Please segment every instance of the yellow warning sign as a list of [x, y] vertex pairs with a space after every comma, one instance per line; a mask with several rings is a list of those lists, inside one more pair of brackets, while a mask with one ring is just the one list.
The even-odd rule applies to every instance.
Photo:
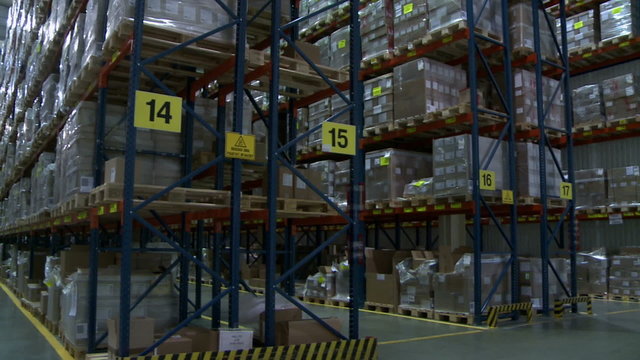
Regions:
[[253, 135], [241, 134], [233, 132], [226, 132], [225, 151], [225, 156], [228, 158], [233, 158], [245, 160], [255, 160], [255, 136]]
[[503, 204], [514, 204], [514, 200], [513, 191], [511, 190], [502, 190], [502, 200]]

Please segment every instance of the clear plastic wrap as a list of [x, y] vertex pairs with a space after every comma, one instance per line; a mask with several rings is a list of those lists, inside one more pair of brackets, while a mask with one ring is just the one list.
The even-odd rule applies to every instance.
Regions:
[[635, 205], [640, 204], [640, 199], [638, 195], [639, 191], [640, 175], [640, 166], [626, 166], [628, 167], [613, 168], [607, 169], [608, 185], [608, 191], [609, 203], [614, 206], [619, 205]]
[[433, 177], [424, 178], [412, 181], [404, 187], [403, 197], [408, 199], [415, 198], [421, 198], [428, 199], [433, 198], [434, 194], [433, 187]]
[[588, 84], [574, 89], [572, 93], [573, 116], [574, 126], [587, 125], [596, 125], [604, 123], [604, 109], [602, 100], [601, 87], [599, 84]]
[[[540, 197], [540, 163], [539, 148], [538, 144], [530, 143], [519, 143], [516, 144], [517, 154], [517, 161], [516, 165], [518, 184], [518, 194], [521, 196], [536, 197]], [[553, 159], [554, 155], [560, 163], [562, 158], [560, 149], [553, 149], [553, 156], [549, 148], [545, 147], [546, 178], [547, 192], [548, 196], [555, 197], [560, 197], [560, 184], [562, 181], [562, 176], [560, 172], [557, 168]]]
[[344, 209], [347, 205], [348, 195], [350, 191], [351, 186], [350, 185], [351, 178], [350, 177], [350, 161], [345, 159], [344, 161], [336, 162], [335, 181], [335, 191], [334, 198], [336, 202], [340, 207]]
[[600, 4], [601, 37], [603, 41], [612, 39], [619, 36], [637, 36], [640, 32], [640, 4], [635, 0], [611, 0]]
[[335, 274], [335, 282], [336, 286], [335, 288], [336, 294], [332, 299], [340, 301], [349, 301], [350, 297], [350, 283], [349, 285], [350, 273], [349, 265], [348, 261], [344, 261], [333, 265], [333, 269]]
[[[599, 41], [600, 31], [600, 23], [598, 17], [597, 19], [598, 12], [592, 9], [567, 18], [566, 21], [567, 39], [569, 51], [580, 48], [591, 47], [595, 48]], [[559, 40], [560, 39], [561, 29], [561, 23], [560, 19], [556, 19], [556, 27]]]
[[[328, 119], [332, 115], [331, 108], [331, 98], [327, 98], [317, 102], [309, 105], [308, 116], [308, 127], [312, 128], [318, 125]], [[308, 145], [311, 147], [320, 147], [321, 143], [321, 131], [319, 130], [310, 134], [308, 138]]]
[[[445, 138], [433, 139], [433, 168], [434, 194], [435, 198], [445, 198], [455, 196], [469, 196], [472, 192], [472, 174], [471, 135], [466, 134]], [[495, 183], [496, 191], [482, 190], [482, 194], [497, 196], [500, 190], [505, 189], [508, 174], [506, 170], [507, 152], [505, 143], [501, 142], [486, 170], [494, 171], [496, 175]], [[498, 140], [479, 136], [480, 163], [484, 164], [491, 154], [494, 147]]]
[[314, 184], [326, 195], [330, 198], [334, 198], [335, 192], [335, 176], [336, 162], [332, 160], [324, 160], [309, 164], [309, 169], [320, 175], [320, 183]]
[[330, 39], [331, 58], [330, 67], [337, 69], [342, 69], [348, 67], [350, 63], [350, 51], [349, 36], [350, 32], [349, 27], [344, 27], [332, 33]]
[[[461, 21], [467, 21], [467, 0], [427, 0], [429, 28], [432, 31], [438, 30]], [[473, 0], [473, 11], [476, 18], [476, 28], [483, 30], [498, 38], [502, 39], [502, 15], [500, 2], [493, 1]]]
[[313, 44], [318, 47], [320, 51], [320, 64], [326, 66], [330, 66], [331, 64], [331, 56], [330, 37], [325, 37], [321, 39], [320, 39]]
[[[538, 124], [537, 102], [536, 79], [535, 73], [527, 70], [519, 69], [514, 70], [514, 91], [516, 118], [516, 123], [536, 127]], [[542, 80], [543, 87], [542, 94], [543, 107], [547, 113], [545, 120], [545, 125], [557, 129], [565, 129], [564, 112], [564, 103], [562, 87], [555, 93], [560, 83], [554, 79], [543, 77]]]
[[335, 287], [336, 277], [334, 273], [325, 273], [319, 272], [315, 274], [307, 277], [303, 294], [303, 296], [307, 297], [316, 298], [327, 299], [335, 296]]
[[361, 24], [362, 50], [362, 56], [364, 60], [385, 54], [392, 54], [394, 46], [393, 22], [394, 16], [393, 0], [378, 0], [367, 5], [359, 12]]
[[589, 294], [602, 295], [607, 293], [608, 289], [608, 260], [606, 255], [606, 251], [604, 248], [600, 248], [589, 253], [582, 252], [577, 254], [577, 270], [578, 290], [580, 294]]
[[364, 128], [370, 128], [382, 124], [390, 124], [393, 122], [394, 96], [393, 92], [394, 88], [393, 74], [387, 74], [364, 82]]
[[431, 260], [417, 261], [412, 258], [407, 258], [396, 265], [396, 269], [398, 274], [400, 286], [399, 293], [399, 305], [406, 307], [431, 310], [433, 307], [433, 278], [436, 272], [437, 264], [437, 260]]
[[614, 78], [604, 80], [602, 83], [604, 104], [607, 121], [612, 121], [635, 117], [639, 110], [640, 106], [640, 75], [632, 73], [628, 73]]
[[87, 65], [91, 61], [98, 61], [102, 53], [102, 49], [104, 41], [105, 40], [103, 31], [105, 18], [103, 15], [107, 10], [109, 2], [108, 0], [88, 0], [86, 7], [86, 16], [83, 36], [84, 46], [84, 51], [82, 55], [80, 69]]
[[612, 256], [609, 277], [609, 294], [616, 296], [640, 296], [640, 255], [623, 255], [621, 256]]
[[[510, 5], [509, 9], [510, 19], [510, 36], [513, 50], [517, 52], [529, 53], [535, 51], [534, 44], [534, 33], [532, 13], [532, 4], [524, 2]], [[540, 32], [540, 42], [542, 57], [549, 59], [557, 59], [559, 54], [556, 50], [552, 32], [546, 24], [543, 10], [539, 10]]]
[[466, 87], [466, 74], [464, 70], [429, 59], [420, 58], [394, 68], [393, 75], [394, 80], [393, 103], [394, 119], [397, 120], [419, 116], [432, 112], [457, 105], [459, 101], [459, 92]]
[[400, 0], [394, 2], [394, 46], [398, 47], [407, 45], [411, 48], [413, 41], [417, 40], [426, 35], [429, 25], [427, 10], [427, 0]]
[[[542, 296], [542, 267], [540, 258], [520, 258], [520, 285], [521, 301], [528, 302], [532, 302], [534, 309], [541, 309], [543, 301]], [[550, 303], [557, 299], [566, 298], [567, 296], [564, 290], [563, 285], [568, 289], [570, 288], [569, 281], [570, 265], [568, 259], [560, 258], [551, 258], [550, 261], [560, 278], [562, 285], [558, 280], [558, 279], [549, 268], [549, 299]]]
[[432, 163], [430, 154], [402, 150], [394, 149], [387, 149], [365, 153], [365, 193], [367, 202], [386, 201], [392, 201], [402, 198], [405, 185], [409, 182], [417, 178], [423, 178], [431, 175]]
[[576, 208], [592, 208], [603, 207], [607, 205], [607, 181], [606, 170], [601, 168], [592, 169], [578, 170], [574, 173], [575, 178], [576, 194]]
[[[336, 2], [335, 0], [301, 0], [300, 3], [300, 10], [299, 15], [302, 17], [320, 10]], [[306, 20], [300, 23], [300, 28], [301, 32], [309, 31], [309, 29], [318, 23], [323, 19], [328, 17], [329, 13], [325, 11], [317, 15], [313, 16]]]

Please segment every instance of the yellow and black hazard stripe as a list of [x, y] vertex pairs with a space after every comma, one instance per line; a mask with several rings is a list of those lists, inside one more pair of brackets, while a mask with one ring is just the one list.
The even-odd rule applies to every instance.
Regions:
[[592, 306], [592, 301], [590, 296], [578, 296], [576, 297], [571, 297], [563, 299], [556, 299], [554, 303], [554, 316], [557, 318], [562, 318], [564, 313], [564, 305], [571, 304], [571, 305], [585, 302], [587, 305], [587, 312], [589, 315], [593, 315]]
[[489, 327], [496, 327], [497, 325], [498, 315], [506, 313], [510, 313], [514, 311], [527, 311], [527, 319], [529, 323], [532, 319], [532, 302], [521, 302], [523, 303], [506, 304], [493, 306], [489, 308], [487, 322]]
[[220, 352], [189, 353], [187, 354], [173, 354], [154, 356], [115, 358], [119, 360], [246, 360], [332, 360], [336, 359], [349, 360], [377, 360], [377, 338], [365, 338], [367, 339], [337, 341], [331, 342], [306, 344], [285, 346], [253, 348], [255, 349]]

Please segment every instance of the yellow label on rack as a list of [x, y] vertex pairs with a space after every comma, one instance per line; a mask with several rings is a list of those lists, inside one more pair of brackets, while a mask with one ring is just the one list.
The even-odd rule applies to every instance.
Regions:
[[579, 21], [574, 24], [574, 29], [576, 30], [582, 28], [584, 26], [584, 22], [583, 21]]
[[413, 10], [413, 3], [408, 3], [403, 6], [403, 14], [407, 14], [412, 12]]
[[626, 126], [617, 126], [616, 129], [616, 131], [622, 131], [626, 130]]
[[255, 135], [241, 134], [234, 132], [227, 132], [225, 138], [226, 136], [225, 147], [225, 157], [238, 159], [245, 160], [255, 160]]
[[415, 211], [420, 212], [425, 212], [427, 211], [427, 207], [419, 207], [415, 209], [417, 210]]
[[77, 219], [79, 220], [83, 220], [87, 218], [88, 216], [87, 212], [81, 212], [77, 215]]
[[373, 139], [375, 141], [381, 141], [382, 139], [382, 138], [379, 134], [378, 136], [374, 136]]
[[571, 200], [573, 195], [572, 190], [572, 184], [567, 182], [561, 182], [560, 187], [560, 198], [563, 199]]
[[182, 98], [173, 96], [141, 91], [136, 91], [135, 104], [135, 116], [134, 123], [136, 127], [177, 133], [181, 133], [182, 117]]
[[415, 50], [413, 50], [407, 53], [408, 58], [409, 57], [413, 57], [417, 55], [415, 54], [417, 54]]
[[450, 117], [452, 118], [449, 118], [445, 120], [445, 124], [454, 124], [456, 122], [456, 118], [454, 117]]
[[71, 216], [65, 216], [64, 219], [64, 223], [70, 223], [72, 219]]
[[623, 125], [627, 124], [627, 119], [622, 119], [624, 120], [620, 120], [619, 123], [621, 125]]
[[390, 163], [390, 157], [386, 156], [380, 159], [380, 166], [388, 166]]
[[110, 213], [117, 213], [118, 211], [118, 204], [116, 203], [112, 204], [111, 203], [109, 210]]
[[518, 222], [523, 222], [527, 221], [527, 218], [525, 217], [518, 217]]
[[380, 86], [378, 86], [372, 89], [372, 96], [376, 97], [381, 95], [382, 91], [382, 87]]
[[442, 40], [443, 44], [445, 44], [451, 42], [453, 40], [453, 36], [449, 36], [447, 37]]
[[588, 136], [591, 136], [592, 135], [592, 131], [586, 131], [581, 134], [586, 137]]
[[100, 206], [98, 209], [98, 215], [104, 215], [105, 213], [105, 208], [104, 206]]
[[120, 51], [116, 51], [116, 53], [115, 51], [111, 58], [111, 63], [114, 63], [120, 54]]
[[394, 209], [388, 208], [390, 209], [386, 209], [384, 210], [385, 214], [390, 214], [394, 212]]
[[347, 41], [348, 40], [342, 39], [344, 40], [339, 40], [338, 43], [338, 49], [342, 49], [346, 47]]
[[460, 209], [462, 206], [462, 204], [460, 203], [453, 203], [449, 206], [453, 209]]
[[414, 211], [414, 209], [412, 208], [404, 208], [404, 213], [413, 213]]
[[592, 56], [593, 55], [590, 51], [590, 53], [586, 53], [581, 56], [584, 58], [588, 58]]
[[513, 191], [511, 190], [502, 190], [502, 200], [503, 204], [508, 204], [512, 205], [514, 204]]
[[592, 219], [595, 218], [605, 218], [609, 216], [606, 214], [588, 214], [587, 217], [588, 218]]
[[630, 45], [629, 41], [626, 41], [619, 44], [619, 46], [620, 48], [625, 47]]
[[377, 64], [373, 66], [374, 71], [375, 70], [377, 70], [381, 69], [381, 64]]
[[496, 188], [495, 182], [496, 178], [496, 175], [494, 171], [484, 170], [480, 170], [480, 189], [483, 190], [495, 190]]
[[374, 215], [381, 215], [382, 213], [382, 211], [380, 210], [373, 210], [372, 213]]
[[405, 131], [410, 134], [410, 133], [414, 133], [418, 130], [414, 127], [410, 128], [409, 128]]
[[615, 7], [617, 8], [612, 9], [612, 14], [616, 15], [617, 14], [621, 13], [623, 9], [623, 7], [621, 6], [619, 7]]
[[439, 204], [441, 205], [435, 205], [434, 208], [436, 210], [443, 210], [447, 207], [443, 204]]
[[56, 226], [61, 224], [61, 220], [60, 219], [56, 219], [55, 221], [54, 219], [53, 225], [57, 225]]

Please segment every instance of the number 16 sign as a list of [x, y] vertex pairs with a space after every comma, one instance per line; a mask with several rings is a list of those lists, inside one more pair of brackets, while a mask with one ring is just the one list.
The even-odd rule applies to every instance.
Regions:
[[181, 132], [182, 118], [182, 98], [143, 91], [136, 91], [134, 125], [139, 128], [144, 128], [179, 133]]
[[322, 124], [322, 151], [327, 152], [349, 155], [355, 155], [356, 151], [356, 133], [355, 126], [330, 122], [326, 122]]

